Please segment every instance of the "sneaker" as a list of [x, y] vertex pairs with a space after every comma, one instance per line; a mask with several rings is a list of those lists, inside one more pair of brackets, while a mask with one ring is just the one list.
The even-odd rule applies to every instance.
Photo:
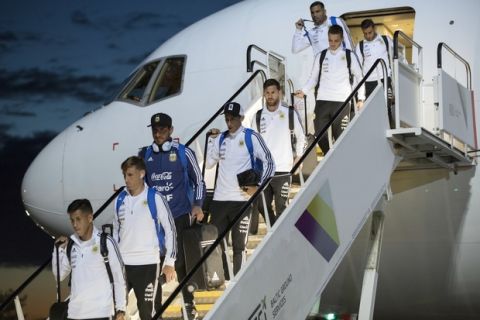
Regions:
[[198, 319], [198, 313], [196, 309], [194, 304], [190, 303], [185, 303], [185, 309], [187, 314], [188, 320], [193, 320]]

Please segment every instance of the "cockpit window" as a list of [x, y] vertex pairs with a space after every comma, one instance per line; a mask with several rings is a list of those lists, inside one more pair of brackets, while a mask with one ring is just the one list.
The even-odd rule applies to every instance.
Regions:
[[126, 100], [131, 100], [136, 102], [140, 102], [142, 100], [149, 82], [157, 67], [160, 61], [156, 61], [151, 63], [147, 64], [138, 70], [132, 80], [122, 92], [119, 98]]
[[120, 95], [118, 95], [117, 99], [130, 101], [140, 105], [150, 104], [162, 99], [179, 94], [182, 88], [186, 56], [174, 56], [151, 62], [141, 67], [129, 77], [127, 84], [122, 90]]
[[167, 58], [165, 62], [162, 66], [154, 83], [151, 91], [150, 98], [148, 102], [151, 103], [157, 101], [166, 97], [178, 94], [181, 90], [182, 85], [185, 57], [176, 57], [174, 58]]

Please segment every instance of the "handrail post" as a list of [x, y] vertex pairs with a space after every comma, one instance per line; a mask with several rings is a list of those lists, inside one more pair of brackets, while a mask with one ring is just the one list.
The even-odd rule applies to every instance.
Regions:
[[[398, 130], [400, 127], [400, 105], [401, 95], [399, 95], [400, 88], [399, 77], [399, 56], [398, 52], [399, 46], [398, 40], [399, 36], [400, 36], [409, 43], [413, 46], [417, 48], [417, 61], [418, 65], [415, 71], [423, 76], [423, 48], [416, 42], [403, 32], [400, 30], [395, 30], [393, 38], [394, 51], [393, 58], [393, 68], [392, 72], [394, 76], [395, 107], [395, 126]], [[419, 105], [421, 105], [422, 96], [419, 96]], [[413, 56], [412, 61], [413, 63]]]
[[472, 82], [471, 77], [471, 69], [469, 64], [467, 60], [462, 57], [444, 42], [440, 42], [437, 47], [437, 67], [438, 69], [442, 69], [442, 48], [444, 48], [455, 58], [464, 64], [465, 68], [466, 68], [467, 86], [468, 89], [471, 90], [471, 86]]

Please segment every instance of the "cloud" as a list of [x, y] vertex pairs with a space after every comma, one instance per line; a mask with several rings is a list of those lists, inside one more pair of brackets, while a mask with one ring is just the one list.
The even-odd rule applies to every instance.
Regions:
[[88, 18], [86, 14], [81, 11], [77, 10], [75, 10], [71, 15], [71, 21], [75, 24], [79, 25], [88, 26], [92, 25], [91, 21]]
[[123, 64], [131, 66], [136, 66], [146, 58], [149, 54], [150, 53], [142, 53], [142, 54], [134, 56], [124, 59], [123, 58], [114, 60], [115, 64]]
[[29, 111], [15, 110], [8, 106], [6, 108], [2, 108], [2, 110], [0, 110], [0, 114], [3, 115], [7, 116], [24, 117], [34, 117], [37, 115], [34, 113]]
[[11, 31], [3, 31], [5, 32], [0, 32], [0, 41], [5, 42], [14, 42], [19, 40], [16, 34]]
[[123, 26], [126, 30], [130, 30], [136, 28], [141, 28], [145, 27], [152, 28], [162, 28], [166, 26], [164, 19], [161, 15], [155, 13], [143, 12], [136, 12], [138, 13], [129, 14], [126, 21]]
[[[0, 178], [8, 187], [0, 195], [0, 200], [3, 205], [4, 218], [3, 222], [8, 223], [8, 227], [3, 229], [0, 235], [0, 241], [3, 243], [13, 243], [14, 245], [0, 246], [0, 255], [2, 258], [2, 264], [37, 264], [42, 262], [49, 256], [52, 244], [51, 238], [37, 227], [35, 225], [32, 220], [25, 215], [20, 192], [22, 178], [26, 170], [33, 159], [40, 151], [56, 134], [52, 132], [39, 132], [29, 137], [14, 137], [7, 134], [8, 125], [0, 124], [0, 168]], [[18, 254], [22, 252], [25, 254]]]
[[54, 71], [33, 68], [11, 71], [0, 68], [0, 83], [3, 83], [0, 87], [0, 96], [4, 98], [24, 100], [33, 96], [59, 99], [64, 98], [73, 98], [80, 101], [91, 103], [100, 103], [118, 89], [118, 83], [114, 81], [112, 77], [104, 75], [78, 75], [74, 69], [68, 68], [59, 73]]

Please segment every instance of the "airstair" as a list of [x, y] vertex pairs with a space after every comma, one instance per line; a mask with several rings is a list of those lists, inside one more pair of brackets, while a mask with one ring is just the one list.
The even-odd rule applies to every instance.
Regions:
[[[389, 114], [386, 105], [386, 90], [380, 84], [374, 91], [326, 155], [313, 171], [272, 228], [267, 225], [256, 239], [257, 246], [250, 246], [254, 251], [237, 275], [232, 279], [223, 292], [194, 292], [198, 310], [204, 319], [305, 319], [322, 293], [358, 235], [368, 221], [372, 221], [372, 238], [369, 244], [368, 262], [365, 269], [359, 315], [360, 319], [372, 319], [382, 241], [384, 204], [391, 198], [390, 183], [392, 173], [396, 170], [404, 170], [437, 167], [453, 171], [476, 165], [471, 153], [477, 150], [475, 119], [470, 79], [466, 88], [442, 70], [441, 57], [436, 80], [434, 123], [426, 127], [418, 107], [422, 105], [422, 94], [421, 47], [399, 31], [395, 34], [394, 75], [396, 102], [394, 115]], [[172, 293], [164, 302], [161, 311], [153, 318], [171, 319], [181, 317], [179, 304], [173, 304], [182, 287], [187, 285], [191, 276], [228, 233], [227, 229], [212, 245], [198, 264], [177, 287], [167, 291]], [[398, 58], [398, 37], [403, 37], [418, 47], [419, 67], [415, 68]], [[220, 115], [220, 109], [188, 143], [199, 149], [206, 138], [200, 136]], [[305, 155], [292, 170], [292, 175], [310, 151], [314, 150], [320, 137], [328, 131], [327, 126], [308, 147]], [[234, 99], [258, 76], [266, 77], [263, 71], [257, 70], [229, 101]], [[248, 202], [242, 212], [261, 194], [261, 188], [266, 186], [268, 180]], [[28, 279], [8, 300], [13, 300], [32, 279]], [[439, 44], [439, 58], [443, 48], [459, 57], [454, 51], [444, 44]], [[293, 92], [293, 84], [284, 77], [284, 82]], [[115, 198], [114, 194], [99, 211], [103, 210]], [[343, 106], [354, 96], [357, 86]], [[382, 62], [378, 60], [370, 71]], [[389, 124], [394, 116], [394, 128]], [[457, 112], [451, 113], [452, 104]]]
[[[368, 257], [364, 272], [363, 285], [358, 315], [360, 319], [371, 319], [373, 315], [383, 232], [383, 210], [387, 201], [392, 197], [390, 186], [391, 175], [396, 170], [420, 170], [428, 168], [442, 168], [455, 172], [460, 169], [476, 165], [471, 153], [477, 150], [472, 93], [470, 86], [464, 87], [443, 71], [440, 63], [435, 85], [435, 126], [427, 128], [422, 119], [422, 48], [401, 32], [395, 32], [394, 41], [398, 48], [398, 38], [403, 37], [417, 47], [418, 56], [416, 65], [400, 61], [397, 48], [394, 57], [395, 90], [397, 99], [394, 114], [389, 114], [386, 105], [386, 93], [379, 85], [366, 102], [364, 107], [353, 119], [329, 152], [318, 165], [274, 226], [268, 232], [253, 254], [206, 315], [205, 319], [247, 319], [303, 319], [311, 312], [311, 307], [318, 299], [360, 232], [370, 220], [372, 229], [368, 247]], [[465, 114], [463, 123], [451, 118], [452, 104]], [[439, 44], [439, 58], [443, 48], [458, 57], [456, 53], [444, 44]], [[448, 89], [455, 86], [454, 93]]]

